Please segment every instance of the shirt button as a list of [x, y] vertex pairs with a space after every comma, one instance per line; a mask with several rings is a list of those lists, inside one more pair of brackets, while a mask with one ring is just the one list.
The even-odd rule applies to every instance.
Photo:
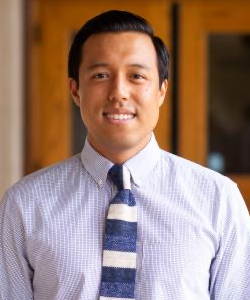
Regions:
[[102, 185], [103, 181], [101, 180], [99, 180], [98, 183], [100, 185]]

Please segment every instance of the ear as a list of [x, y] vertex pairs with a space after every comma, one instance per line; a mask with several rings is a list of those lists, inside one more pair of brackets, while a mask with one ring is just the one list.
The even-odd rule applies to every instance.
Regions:
[[169, 80], [165, 79], [162, 84], [159, 92], [160, 93], [159, 96], [159, 107], [163, 104], [165, 97], [168, 86], [168, 81]]
[[69, 78], [69, 86], [71, 95], [73, 99], [77, 106], [80, 106], [80, 102], [79, 87], [75, 79], [71, 78]]

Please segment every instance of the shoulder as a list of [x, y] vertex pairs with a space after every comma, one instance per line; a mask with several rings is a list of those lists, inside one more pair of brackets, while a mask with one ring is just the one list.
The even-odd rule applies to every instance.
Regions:
[[162, 150], [161, 153], [161, 160], [162, 164], [167, 171], [176, 176], [176, 179], [179, 178], [179, 180], [185, 180], [186, 183], [191, 182], [198, 184], [216, 185], [220, 188], [225, 185], [235, 185], [235, 183], [227, 177], [223, 175], [208, 168], [186, 159]]
[[46, 198], [53, 197], [53, 194], [57, 194], [59, 193], [73, 183], [79, 176], [83, 172], [83, 168], [80, 157], [80, 153], [76, 155], [63, 161], [39, 170], [24, 177], [7, 190], [3, 198], [3, 203], [7, 201], [11, 198], [12, 199], [12, 203], [20, 201], [22, 202], [24, 201], [28, 202], [30, 198], [31, 199]]
[[171, 195], [176, 199], [178, 199], [187, 205], [194, 207], [206, 215], [209, 215], [212, 223], [223, 223], [230, 219], [232, 223], [238, 222], [242, 225], [247, 226], [250, 231], [250, 222], [248, 210], [239, 190], [236, 183], [229, 178], [205, 167], [193, 162], [164, 151], [162, 151], [161, 160], [162, 169], [161, 173], [164, 174], [165, 185], [170, 186]]
[[161, 173], [164, 174], [164, 178], [175, 192], [179, 198], [183, 198], [187, 201], [189, 201], [196, 205], [206, 207], [209, 205], [211, 209], [223, 209], [228, 205], [232, 205], [233, 203], [242, 202], [241, 196], [236, 183], [226, 176], [193, 162], [164, 151], [162, 151], [161, 160], [162, 169]]

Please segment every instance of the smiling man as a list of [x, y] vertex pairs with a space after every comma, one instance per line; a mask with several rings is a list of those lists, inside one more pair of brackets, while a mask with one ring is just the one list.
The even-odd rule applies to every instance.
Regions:
[[0, 208], [0, 298], [4, 300], [22, 299], [53, 300], [59, 299], [106, 300], [210, 300], [249, 300], [250, 291], [250, 221], [248, 212], [236, 184], [224, 176], [164, 151], [159, 148], [153, 133], [167, 89], [169, 61], [167, 49], [160, 38], [156, 37], [147, 21], [139, 16], [123, 11], [108, 11], [89, 20], [76, 35], [69, 53], [69, 87], [74, 100], [79, 107], [88, 132], [82, 153], [57, 164], [29, 175], [13, 186], [5, 195]]

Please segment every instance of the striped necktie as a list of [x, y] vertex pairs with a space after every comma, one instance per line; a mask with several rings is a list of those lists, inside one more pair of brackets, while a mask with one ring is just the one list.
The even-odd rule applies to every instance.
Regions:
[[128, 300], [135, 299], [136, 258], [137, 221], [137, 209], [135, 199], [131, 191], [130, 174], [124, 165], [114, 165], [109, 171], [108, 175], [112, 182], [116, 185], [118, 192], [113, 200], [111, 201], [107, 217], [104, 240], [103, 251], [102, 275], [101, 282], [100, 296], [99, 300]]

